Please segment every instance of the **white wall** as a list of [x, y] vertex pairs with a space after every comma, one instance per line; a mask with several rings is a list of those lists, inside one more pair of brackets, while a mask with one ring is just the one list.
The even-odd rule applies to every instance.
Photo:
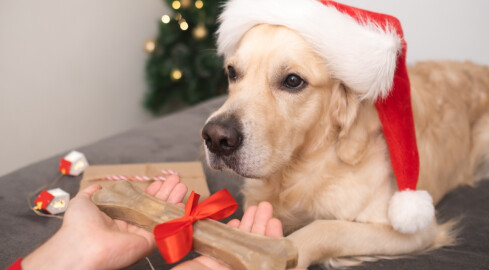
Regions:
[[468, 0], [464, 1], [456, 0], [342, 0], [338, 2], [395, 16], [401, 21], [408, 46], [407, 59], [408, 63], [413, 63], [417, 61], [431, 59], [470, 60], [482, 64], [489, 65], [489, 1], [479, 0]]
[[141, 106], [146, 87], [144, 77], [144, 67], [147, 56], [143, 49], [145, 40], [156, 35], [158, 18], [167, 10], [162, 0], [71, 0], [0, 0], [0, 175], [53, 155], [120, 132], [148, 121], [152, 118]]
[[[144, 63], [147, 56], [141, 48], [145, 40], [157, 34], [157, 20], [166, 11], [162, 0], [0, 0], [0, 175], [41, 159], [122, 131], [148, 121], [150, 117], [140, 105], [145, 91], [144, 74]], [[429, 59], [469, 60], [489, 65], [489, 15], [489, 1], [475, 0], [403, 0], [342, 0], [347, 4], [394, 15], [402, 21], [408, 45], [408, 62]]]

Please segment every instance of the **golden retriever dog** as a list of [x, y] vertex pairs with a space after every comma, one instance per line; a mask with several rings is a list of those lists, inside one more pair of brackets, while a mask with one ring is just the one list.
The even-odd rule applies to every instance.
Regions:
[[[224, 60], [229, 79], [229, 97], [222, 107], [209, 117], [202, 131], [206, 146], [206, 157], [210, 168], [232, 171], [247, 178], [243, 189], [245, 207], [266, 200], [274, 206], [274, 215], [282, 221], [285, 233], [298, 249], [300, 267], [321, 263], [340, 265], [351, 263], [347, 258], [403, 255], [417, 253], [454, 243], [453, 222], [441, 224], [434, 221], [426, 228], [413, 234], [404, 234], [392, 229], [387, 216], [389, 200], [397, 189], [390, 162], [388, 151], [375, 105], [371, 102], [363, 100], [330, 72], [324, 62], [300, 35], [286, 27], [261, 24], [246, 32], [233, 55]], [[412, 103], [421, 168], [418, 188], [429, 192], [435, 203], [451, 190], [460, 185], [470, 185], [489, 175], [489, 69], [469, 62], [425, 62], [409, 67]]]

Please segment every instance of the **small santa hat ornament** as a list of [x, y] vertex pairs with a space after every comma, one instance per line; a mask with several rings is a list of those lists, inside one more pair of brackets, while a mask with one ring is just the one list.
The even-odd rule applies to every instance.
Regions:
[[43, 189], [34, 202], [37, 205], [33, 208], [36, 210], [43, 210], [50, 214], [54, 215], [65, 212], [67, 208], [70, 198], [70, 194], [59, 188], [55, 188], [47, 191]]
[[230, 0], [225, 5], [220, 20], [217, 44], [219, 53], [229, 57], [235, 50], [240, 40], [247, 31], [258, 24], [267, 24], [284, 26], [295, 31], [311, 44], [314, 50], [323, 57], [334, 77], [338, 78], [363, 99], [374, 102], [382, 125], [382, 130], [388, 146], [393, 171], [397, 181], [398, 191], [392, 196], [388, 211], [388, 217], [394, 229], [403, 233], [415, 233], [427, 227], [434, 219], [434, 208], [432, 199], [428, 192], [416, 189], [419, 173], [419, 164], [410, 94], [410, 85], [406, 65], [406, 44], [400, 22], [392, 16], [372, 12], [326, 0]]
[[59, 165], [59, 171], [64, 175], [79, 176], [88, 166], [89, 165], [85, 156], [83, 153], [76, 151], [71, 151], [71, 152], [62, 158], [61, 159]]

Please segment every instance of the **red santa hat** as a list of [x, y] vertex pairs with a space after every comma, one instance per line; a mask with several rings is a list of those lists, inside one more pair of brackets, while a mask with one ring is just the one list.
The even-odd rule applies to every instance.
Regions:
[[426, 191], [416, 190], [419, 173], [419, 164], [410, 94], [410, 86], [406, 66], [406, 44], [400, 22], [392, 16], [372, 12], [325, 0], [231, 0], [226, 3], [220, 18], [220, 26], [218, 30], [218, 52], [229, 57], [235, 50], [242, 36], [255, 25], [262, 24], [280, 25], [294, 30], [310, 43], [315, 51], [324, 58], [333, 76], [339, 79], [355, 92], [364, 100], [369, 100], [375, 103], [389, 151], [392, 166], [397, 183], [398, 190], [391, 199], [388, 210], [388, 217], [394, 229], [404, 233], [413, 233], [421, 230], [430, 224], [434, 216], [434, 210], [432, 198]]

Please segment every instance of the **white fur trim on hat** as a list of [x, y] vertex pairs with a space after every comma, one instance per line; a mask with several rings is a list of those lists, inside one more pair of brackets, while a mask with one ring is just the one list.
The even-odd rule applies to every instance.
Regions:
[[366, 19], [362, 25], [349, 15], [341, 13], [334, 7], [325, 5], [317, 0], [231, 0], [226, 3], [222, 14], [219, 19], [221, 23], [217, 33], [218, 52], [227, 56], [233, 54], [242, 36], [255, 25], [262, 24], [281, 25], [294, 30], [309, 42], [317, 53], [322, 56], [335, 77], [341, 80], [360, 95], [364, 99], [375, 100], [380, 97], [386, 97], [392, 87], [394, 74], [396, 67], [398, 54], [402, 48], [401, 38], [390, 26], [385, 30]]
[[434, 218], [434, 207], [432, 198], [427, 191], [421, 190], [414, 191], [412, 190], [403, 190], [405, 191], [396, 192], [391, 199], [388, 211], [388, 217], [394, 229], [402, 233], [408, 234], [417, 232], [427, 227]]

